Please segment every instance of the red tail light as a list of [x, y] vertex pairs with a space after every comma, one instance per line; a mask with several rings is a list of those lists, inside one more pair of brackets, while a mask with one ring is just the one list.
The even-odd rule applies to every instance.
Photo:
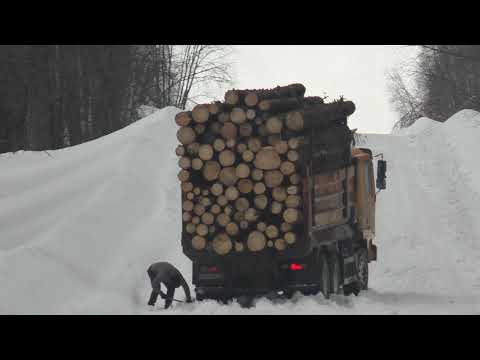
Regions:
[[207, 270], [208, 273], [215, 273], [219, 271], [218, 267], [214, 266], [210, 267]]
[[293, 271], [304, 270], [304, 266], [300, 264], [298, 264], [292, 263], [289, 268]]

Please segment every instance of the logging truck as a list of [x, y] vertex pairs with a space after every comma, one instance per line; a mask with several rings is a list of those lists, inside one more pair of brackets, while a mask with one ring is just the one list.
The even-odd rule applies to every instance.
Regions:
[[377, 248], [374, 243], [376, 189], [385, 190], [386, 162], [378, 159], [377, 181], [373, 166], [374, 156], [368, 148], [354, 147], [353, 132], [347, 127], [347, 119], [355, 110], [353, 103], [341, 100], [328, 104], [318, 97], [304, 98], [305, 88], [300, 83], [270, 90], [234, 90], [226, 93], [224, 102], [197, 106], [190, 112], [178, 113], [175, 120], [180, 128], [176, 136], [181, 144], [176, 151], [181, 169], [178, 175], [182, 190], [182, 251], [193, 263], [193, 280], [197, 300], [214, 299], [225, 301], [234, 298], [248, 298], [275, 293], [290, 297], [297, 291], [307, 295], [321, 293], [327, 298], [332, 294], [356, 294], [368, 288], [368, 264], [377, 259]]

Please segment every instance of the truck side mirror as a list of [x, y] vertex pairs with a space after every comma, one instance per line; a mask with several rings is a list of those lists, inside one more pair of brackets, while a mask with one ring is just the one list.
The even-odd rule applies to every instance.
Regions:
[[386, 189], [386, 180], [387, 162], [384, 160], [378, 160], [377, 167], [377, 173], [376, 186], [378, 190], [382, 190]]

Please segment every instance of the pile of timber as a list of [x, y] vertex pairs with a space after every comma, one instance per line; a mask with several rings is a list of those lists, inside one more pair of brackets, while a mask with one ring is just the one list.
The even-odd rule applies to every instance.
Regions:
[[293, 84], [288, 86], [271, 89], [249, 90], [231, 90], [226, 92], [224, 102], [196, 105], [192, 111], [179, 112], [175, 118], [178, 129], [177, 138], [180, 143], [176, 150], [180, 171], [178, 175], [182, 191], [183, 231], [190, 239], [191, 247], [197, 251], [209, 251], [221, 256], [234, 252], [258, 252], [267, 249], [280, 252], [295, 244], [303, 230], [302, 173], [308, 139], [306, 129], [316, 128], [324, 133], [334, 125], [345, 126], [337, 122], [355, 111], [353, 103], [341, 101], [325, 105], [322, 98], [304, 98], [305, 88], [302, 84]]

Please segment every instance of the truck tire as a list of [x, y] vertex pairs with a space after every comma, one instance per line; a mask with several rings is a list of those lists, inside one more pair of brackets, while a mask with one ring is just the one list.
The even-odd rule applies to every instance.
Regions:
[[327, 300], [330, 296], [331, 282], [330, 268], [328, 258], [326, 253], [325, 252], [321, 252], [318, 259], [318, 268], [320, 272], [320, 281], [319, 288], [320, 286], [320, 291], [324, 296]]
[[368, 253], [366, 248], [362, 248], [358, 250], [356, 258], [357, 262], [358, 285], [358, 289], [361, 290], [367, 290], [368, 288], [369, 273], [368, 264]]
[[338, 295], [342, 293], [342, 288], [343, 280], [341, 266], [338, 254], [335, 252], [331, 253], [329, 257], [330, 275], [331, 293]]

